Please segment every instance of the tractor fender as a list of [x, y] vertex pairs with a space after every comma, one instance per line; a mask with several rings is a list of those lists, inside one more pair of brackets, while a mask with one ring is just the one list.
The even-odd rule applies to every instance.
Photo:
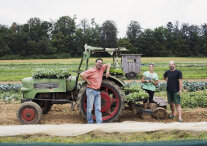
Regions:
[[104, 74], [103, 79], [113, 80], [111, 81], [114, 81], [117, 85], [118, 83], [119, 87], [127, 86], [126, 85], [124, 82], [117, 78], [113, 76], [109, 76], [107, 79], [105, 75]]

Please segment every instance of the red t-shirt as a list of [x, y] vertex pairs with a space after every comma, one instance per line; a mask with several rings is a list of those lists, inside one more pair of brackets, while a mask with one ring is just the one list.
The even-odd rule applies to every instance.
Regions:
[[96, 89], [100, 89], [103, 75], [105, 68], [106, 70], [107, 64], [105, 64], [99, 69], [94, 68], [96, 67], [90, 68], [90, 69], [86, 71], [81, 73], [81, 75], [83, 75], [89, 80], [91, 84], [86, 86], [89, 88]]

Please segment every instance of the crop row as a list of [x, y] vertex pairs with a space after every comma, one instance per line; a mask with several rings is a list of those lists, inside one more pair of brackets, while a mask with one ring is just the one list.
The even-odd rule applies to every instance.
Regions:
[[[188, 92], [192, 92], [199, 91], [207, 89], [207, 82], [195, 82], [183, 81], [183, 89], [187, 91]], [[158, 83], [156, 90], [157, 92], [161, 92], [166, 90], [167, 85], [166, 82], [162, 82]]]
[[11, 92], [20, 93], [21, 91], [20, 90], [22, 86], [22, 84], [14, 84], [8, 83], [6, 84], [0, 84], [0, 93], [5, 92]]
[[22, 85], [23, 84], [13, 84], [10, 83], [6, 84], [0, 84], [0, 99], [8, 103], [12, 101], [13, 100], [19, 101], [22, 97], [21, 89]]
[[[189, 92], [193, 92], [207, 89], [207, 82], [193, 82], [183, 81], [183, 88], [187, 91]], [[8, 83], [6, 84], [0, 84], [0, 93], [3, 92], [21, 92], [20, 90], [22, 86], [22, 84], [14, 84]], [[161, 92], [166, 91], [166, 86], [167, 86], [166, 82], [159, 82], [156, 89], [157, 92]], [[131, 82], [127, 87], [134, 90], [139, 90], [139, 86], [143, 84], [141, 83], [135, 82]], [[54, 73], [58, 76], [55, 77], [65, 76], [64, 77], [69, 75], [68, 72], [69, 71], [61, 72], [60, 75], [58, 71]], [[52, 76], [54, 72], [48, 72], [47, 76]], [[45, 71], [44, 74], [38, 74], [39, 76], [36, 75], [37, 78], [41, 76], [39, 75], [45, 76]], [[40, 72], [42, 71], [40, 70], [39, 70]], [[139, 85], [137, 86], [134, 85]], [[35, 77], [35, 74], [34, 75]]]
[[[181, 94], [182, 99], [181, 102], [182, 107], [187, 107], [191, 108], [200, 107], [207, 107], [207, 82], [190, 82], [184, 81], [183, 84], [184, 88], [186, 91]], [[4, 101], [9, 103], [10, 102], [13, 100], [17, 100], [18, 101], [22, 98], [22, 94], [20, 90], [22, 86], [22, 84], [13, 84], [7, 83], [9, 84], [0, 84], [0, 99]], [[125, 91], [126, 97], [125, 95], [125, 100], [129, 102], [136, 102], [137, 100], [144, 99], [148, 97], [147, 93], [143, 92], [145, 91], [141, 89], [141, 83], [134, 82], [130, 82], [125, 88], [122, 89]], [[159, 83], [157, 89], [157, 91], [161, 92], [166, 91], [166, 83]], [[205, 90], [202, 92], [196, 92], [194, 91], [199, 91], [197, 90]]]

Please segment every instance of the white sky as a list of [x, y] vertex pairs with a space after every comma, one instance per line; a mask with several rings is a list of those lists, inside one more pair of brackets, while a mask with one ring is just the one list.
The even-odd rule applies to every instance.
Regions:
[[19, 24], [23, 24], [27, 22], [30, 18], [35, 17], [48, 21], [52, 20], [56, 20], [62, 16], [69, 16], [73, 18], [75, 14], [77, 17], [77, 24], [80, 23], [80, 20], [85, 18], [89, 20], [95, 18], [96, 23], [101, 24], [106, 20], [111, 20], [115, 21], [117, 27], [119, 32], [118, 37], [124, 37], [126, 33], [127, 27], [131, 20], [138, 21], [143, 29], [149, 28], [153, 29], [160, 26], [166, 26], [167, 22], [171, 21], [174, 25], [176, 21], [179, 21], [179, 24], [186, 23], [199, 25], [207, 23], [207, 0], [0, 0], [0, 24], [10, 26], [14, 22]]

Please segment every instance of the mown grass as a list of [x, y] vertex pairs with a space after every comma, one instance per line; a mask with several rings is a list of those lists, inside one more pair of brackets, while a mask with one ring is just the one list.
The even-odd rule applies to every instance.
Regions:
[[163, 141], [178, 140], [199, 141], [203, 140], [207, 140], [207, 132], [201, 132], [183, 131], [179, 131], [175, 130], [173, 131], [162, 131], [150, 132], [130, 133], [116, 133], [118, 132], [113, 133], [93, 132], [91, 133], [73, 137], [55, 137], [40, 135], [42, 136], [32, 136], [28, 135], [24, 136], [2, 137], [0, 137], [0, 143], [33, 143], [31, 142], [40, 143], [69, 143], [124, 143], [145, 142], [152, 142]]
[[[76, 73], [71, 71], [77, 70], [79, 64], [81, 59], [79, 58], [74, 58], [70, 59], [50, 59], [28, 60], [0, 60], [0, 81], [19, 81], [23, 78], [32, 76], [32, 70], [34, 70], [37, 68], [66, 68], [70, 70], [72, 74], [72, 75], [76, 75]], [[152, 62], [155, 64], [155, 72], [159, 75], [159, 79], [162, 79], [165, 71], [168, 70], [168, 62], [171, 60], [175, 60], [177, 65], [177, 69], [181, 70], [183, 73], [183, 78], [186, 79], [206, 79], [207, 77], [207, 58], [203, 58], [173, 57], [142, 57], [141, 60], [141, 75], [142, 75], [144, 71], [148, 70], [148, 64]], [[89, 62], [89, 66], [93, 66], [96, 58], [91, 58]], [[111, 58], [104, 58], [104, 63], [108, 62], [112, 63], [113, 59]], [[81, 70], [84, 70], [85, 68], [84, 64]]]

